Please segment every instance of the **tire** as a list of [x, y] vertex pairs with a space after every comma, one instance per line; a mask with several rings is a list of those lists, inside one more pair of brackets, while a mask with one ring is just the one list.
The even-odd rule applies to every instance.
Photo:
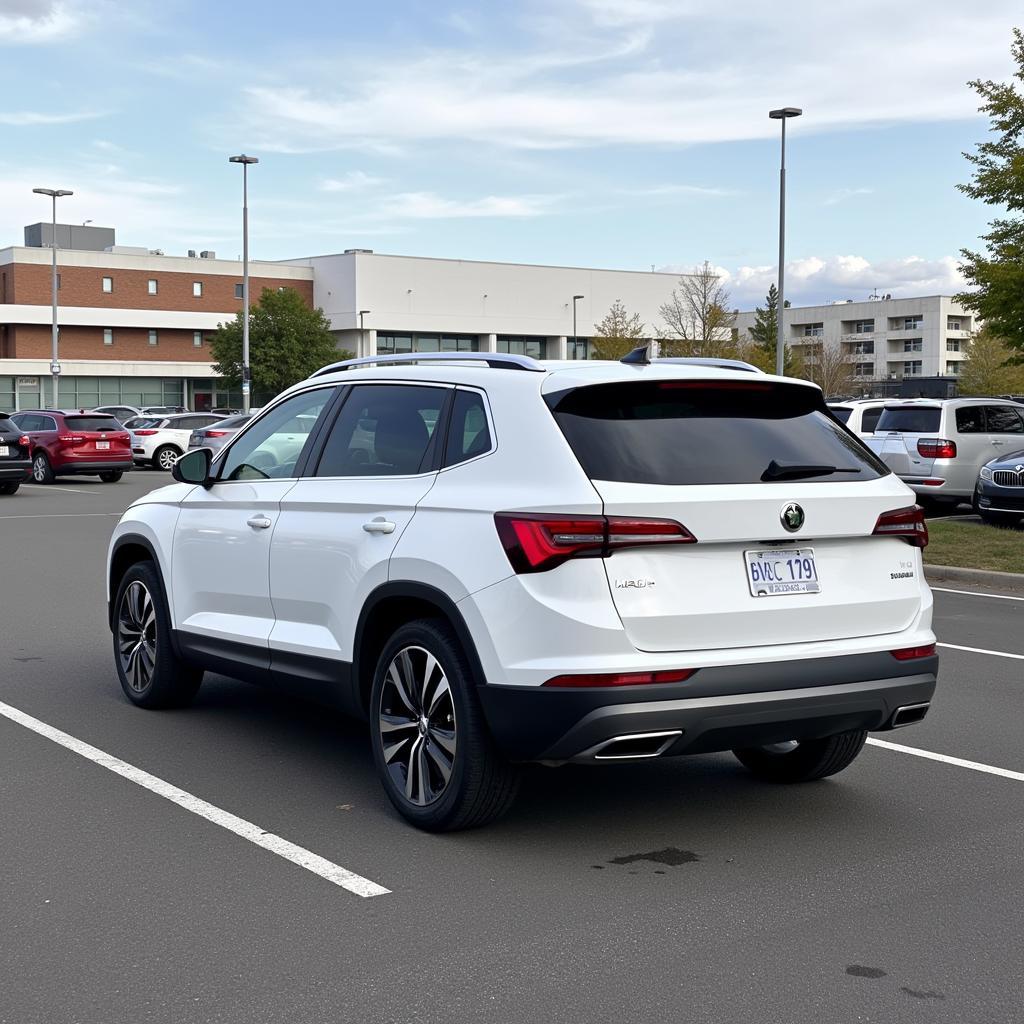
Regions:
[[34, 482], [38, 484], [49, 484], [53, 483], [55, 476], [48, 458], [43, 452], [37, 452], [33, 458], [32, 467], [32, 474]]
[[421, 619], [400, 627], [385, 646], [376, 666], [370, 702], [371, 741], [376, 768], [392, 805], [408, 822], [425, 831], [442, 832], [479, 827], [499, 817], [512, 805], [519, 785], [519, 771], [500, 756], [490, 735], [475, 692], [476, 681], [466, 655], [450, 626], [441, 619]]
[[7, 481], [0, 483], [0, 495], [14, 495], [20, 489], [20, 481]]
[[182, 453], [173, 445], [165, 445], [156, 450], [152, 462], [153, 467], [168, 472], [172, 470], [175, 463]]
[[187, 665], [176, 656], [171, 643], [171, 628], [166, 599], [160, 577], [152, 561], [144, 561], [133, 564], [119, 584], [114, 605], [113, 651], [118, 678], [125, 696], [135, 705], [149, 709], [184, 707], [192, 701], [203, 679], [203, 670]]
[[732, 751], [740, 762], [758, 777], [775, 783], [795, 783], [813, 781], [833, 775], [847, 768], [859, 754], [865, 743], [867, 731], [855, 730], [821, 739], [792, 741], [788, 744], [775, 744], [764, 747], [740, 749]]
[[124, 471], [107, 471], [99, 474], [100, 480], [105, 483], [115, 483], [121, 480]]

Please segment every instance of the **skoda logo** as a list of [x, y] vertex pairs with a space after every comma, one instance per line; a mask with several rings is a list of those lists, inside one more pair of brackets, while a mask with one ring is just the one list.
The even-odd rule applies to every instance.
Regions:
[[801, 506], [794, 502], [789, 502], [782, 509], [780, 515], [780, 519], [784, 528], [789, 532], [796, 532], [802, 527], [805, 521], [805, 514]]

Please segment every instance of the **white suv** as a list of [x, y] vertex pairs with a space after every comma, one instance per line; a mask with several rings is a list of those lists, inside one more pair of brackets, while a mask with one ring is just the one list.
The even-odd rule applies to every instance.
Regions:
[[[127, 698], [148, 709], [186, 704], [207, 670], [293, 689], [368, 719], [376, 767], [393, 806], [417, 827], [441, 831], [483, 824], [507, 807], [516, 791], [516, 762], [622, 762], [728, 749], [759, 776], [789, 782], [821, 778], [845, 768], [860, 751], [867, 733], [920, 721], [930, 704], [937, 673], [930, 594], [921, 569], [926, 526], [908, 488], [827, 412], [820, 390], [805, 382], [675, 360], [542, 363], [508, 354], [376, 357], [331, 366], [287, 391], [248, 424], [215, 459], [201, 448], [177, 461], [174, 484], [141, 497], [120, 519], [108, 552], [107, 585], [117, 673]], [[313, 424], [298, 448], [291, 439], [296, 417]]]
[[180, 456], [188, 450], [190, 437], [193, 431], [207, 427], [225, 418], [220, 415], [209, 413], [187, 413], [171, 415], [158, 415], [134, 418], [130, 429], [133, 458], [136, 465], [147, 466], [169, 471]]

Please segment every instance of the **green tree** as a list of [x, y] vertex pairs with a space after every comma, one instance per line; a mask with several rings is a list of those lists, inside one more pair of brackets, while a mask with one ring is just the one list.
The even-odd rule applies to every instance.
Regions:
[[1024, 393], [1024, 366], [1006, 365], [1014, 353], [988, 325], [974, 336], [967, 348], [959, 377], [959, 392], [965, 396], [984, 396]]
[[1012, 349], [1016, 361], [1024, 360], [1024, 199], [1024, 84], [1024, 30], [1014, 28], [1011, 53], [1016, 66], [1011, 82], [974, 79], [969, 84], [983, 101], [979, 111], [989, 116], [994, 138], [978, 145], [976, 154], [963, 154], [974, 167], [972, 182], [957, 186], [965, 194], [1006, 211], [1008, 215], [991, 220], [987, 234], [981, 236], [986, 248], [983, 253], [964, 249], [961, 269], [967, 281], [977, 289], [958, 296], [958, 301], [976, 312], [989, 328]]
[[[250, 312], [250, 356], [251, 384], [255, 404], [264, 402], [329, 363], [350, 357], [350, 353], [339, 351], [328, 319], [321, 308], [311, 309], [296, 290], [288, 288], [278, 291], [265, 288]], [[240, 310], [234, 320], [220, 325], [210, 340], [210, 348], [215, 364], [214, 368], [229, 388], [236, 389], [242, 384], [242, 348], [243, 314]]]
[[641, 343], [645, 336], [645, 326], [638, 313], [629, 314], [621, 301], [616, 299], [602, 321], [596, 325], [592, 342], [592, 358], [615, 360], [620, 359]]
[[709, 263], [705, 261], [701, 267], [695, 267], [692, 273], [680, 277], [678, 288], [673, 290], [671, 300], [661, 306], [659, 312], [665, 323], [662, 333], [661, 355], [669, 356], [734, 357], [737, 350], [737, 337], [734, 329], [735, 313], [730, 311], [731, 301], [729, 292]]
[[[774, 373], [776, 369], [778, 298], [778, 291], [776, 285], [772, 283], [767, 294], [765, 307], [755, 307], [755, 322], [748, 331], [753, 344], [746, 357], [765, 372]], [[783, 373], [788, 376], [802, 376], [803, 366], [799, 354], [790, 346], [785, 347]], [[787, 300], [785, 307], [790, 306]]]

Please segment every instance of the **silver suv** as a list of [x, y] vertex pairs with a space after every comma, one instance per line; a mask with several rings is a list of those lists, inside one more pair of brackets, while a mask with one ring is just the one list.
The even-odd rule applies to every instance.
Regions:
[[959, 398], [943, 400], [917, 399], [888, 402], [882, 412], [874, 436], [864, 439], [868, 445], [921, 499], [950, 504], [972, 500], [981, 467], [1000, 454], [1024, 447], [1024, 404], [992, 398]]

